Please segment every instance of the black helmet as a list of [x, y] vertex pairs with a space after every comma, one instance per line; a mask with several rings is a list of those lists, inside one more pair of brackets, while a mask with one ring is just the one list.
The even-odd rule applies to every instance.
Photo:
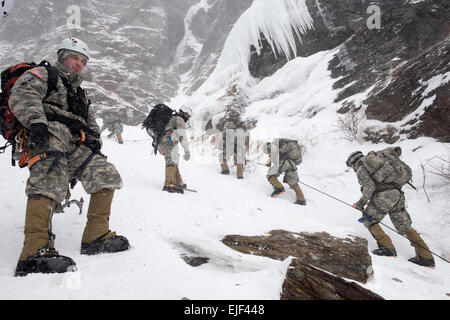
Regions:
[[360, 151], [356, 151], [352, 153], [351, 153], [348, 158], [346, 162], [346, 164], [349, 168], [350, 167], [356, 163], [362, 156], [363, 158], [363, 153]]

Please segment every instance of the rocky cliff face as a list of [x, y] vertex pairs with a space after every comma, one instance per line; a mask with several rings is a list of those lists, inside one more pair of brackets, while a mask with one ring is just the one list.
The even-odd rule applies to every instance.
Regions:
[[[342, 106], [340, 113], [364, 112], [366, 118], [394, 124], [389, 126], [381, 125], [376, 128], [365, 128], [365, 139], [375, 142], [382, 140], [392, 143], [398, 140], [402, 134], [408, 138], [423, 136], [434, 137], [441, 141], [450, 142], [450, 134], [448, 130], [450, 101], [449, 95], [450, 63], [449, 49], [450, 13], [448, 2], [441, 0], [415, 1], [403, 1], [381, 0], [376, 2], [370, 1], [356, 1], [306, 0], [307, 7], [314, 20], [314, 29], [307, 32], [302, 38], [302, 42], [297, 41], [297, 56], [308, 56], [317, 52], [337, 48], [337, 53], [328, 68], [336, 79], [335, 88], [340, 90], [337, 100]], [[253, 53], [249, 65], [251, 74], [258, 78], [268, 77], [286, 63], [287, 58], [280, 54], [277, 58], [263, 38], [261, 54]], [[361, 105], [353, 96], [362, 93], [368, 94]], [[376, 4], [380, 14], [377, 27], [376, 22], [376, 11], [371, 11], [370, 6]]]
[[[69, 36], [75, 36], [87, 42], [90, 47], [92, 56], [85, 74], [86, 81], [84, 85], [91, 93], [94, 110], [99, 117], [111, 112], [120, 114], [127, 125], [139, 124], [148, 112], [148, 108], [159, 102], [166, 102], [177, 93], [180, 87], [188, 92], [199, 86], [212, 70], [223, 46], [227, 34], [241, 13], [251, 5], [251, 0], [238, 1], [214, 0], [145, 0], [117, 1], [81, 0], [76, 2], [76, 8], [70, 7], [74, 2], [65, 0], [59, 1], [42, 0], [38, 2], [17, 1], [13, 12], [0, 23], [0, 65], [1, 69], [24, 60], [38, 62], [43, 59], [55, 60], [57, 47], [61, 40]], [[80, 11], [79, 26], [68, 26], [67, 22], [77, 24], [76, 20], [72, 19], [78, 7]]]

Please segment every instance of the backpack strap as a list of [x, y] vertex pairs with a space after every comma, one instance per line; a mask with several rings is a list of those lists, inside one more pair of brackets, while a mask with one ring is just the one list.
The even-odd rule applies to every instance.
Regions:
[[57, 71], [56, 68], [51, 65], [48, 61], [44, 60], [39, 63], [36, 67], [42, 66], [46, 68], [48, 74], [48, 78], [47, 83], [48, 81], [48, 86], [46, 95], [44, 99], [45, 99], [49, 96], [51, 92], [56, 91], [57, 91], [57, 84], [59, 76]]

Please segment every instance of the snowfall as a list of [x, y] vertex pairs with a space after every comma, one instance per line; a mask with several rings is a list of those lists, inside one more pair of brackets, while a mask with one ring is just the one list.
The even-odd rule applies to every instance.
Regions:
[[[331, 78], [327, 66], [335, 51], [321, 52], [306, 58], [293, 58], [273, 75], [259, 82], [251, 78], [243, 67], [247, 53], [230, 53], [233, 42], [253, 43], [254, 32], [245, 37], [233, 28], [215, 71], [195, 95], [185, 96], [181, 93], [167, 104], [175, 108], [183, 103], [191, 106], [195, 112], [188, 131], [192, 158], [188, 161], [180, 160], [180, 172], [188, 187], [197, 191], [173, 194], [162, 191], [164, 179], [164, 158], [153, 154], [150, 136], [138, 126], [124, 126], [124, 144], [119, 144], [105, 131], [102, 135], [104, 152], [122, 175], [123, 187], [115, 193], [109, 227], [130, 240], [131, 248], [125, 252], [92, 256], [80, 255], [80, 245], [89, 198], [79, 182], [72, 191], [72, 199], [84, 199], [85, 203], [81, 215], [74, 205], [53, 217], [53, 231], [56, 235], [56, 250], [76, 261], [77, 271], [60, 274], [30, 274], [25, 277], [14, 277], [14, 271], [22, 245], [26, 198], [24, 191], [29, 170], [11, 166], [10, 150], [0, 156], [2, 179], [0, 186], [0, 252], [0, 299], [124, 299], [179, 300], [185, 298], [195, 300], [278, 300], [291, 257], [283, 261], [237, 252], [220, 242], [227, 235], [264, 235], [273, 230], [280, 229], [296, 232], [326, 232], [338, 238], [358, 237], [367, 238], [374, 273], [368, 283], [357, 283], [388, 300], [450, 300], [450, 187], [447, 180], [436, 173], [445, 165], [450, 153], [450, 147], [431, 138], [407, 139], [402, 136], [396, 145], [403, 149], [402, 159], [412, 167], [415, 190], [407, 185], [403, 188], [414, 227], [421, 235], [435, 255], [436, 268], [431, 269], [407, 262], [415, 253], [408, 240], [388, 228], [383, 227], [396, 246], [398, 258], [374, 256], [370, 251], [376, 248], [376, 243], [359, 221], [360, 212], [334, 198], [351, 205], [360, 198], [360, 189], [355, 174], [344, 165], [348, 155], [355, 150], [366, 152], [381, 149], [391, 145], [366, 143], [359, 136], [349, 142], [337, 124], [340, 104], [333, 102], [338, 92], [331, 87], [336, 79]], [[250, 132], [250, 149], [242, 181], [236, 178], [236, 168], [231, 163], [231, 175], [221, 175], [217, 152], [211, 142], [211, 136], [205, 133], [204, 119], [211, 116], [216, 120], [223, 116], [227, 100], [218, 100], [225, 93], [229, 79], [241, 84], [246, 90], [249, 102], [244, 117], [258, 120], [256, 128]], [[260, 147], [261, 143], [280, 137], [296, 138], [304, 148], [303, 162], [298, 166], [301, 187], [306, 197], [307, 206], [294, 205], [295, 195], [285, 184], [286, 192], [278, 198], [270, 198], [272, 188], [266, 178], [267, 167], [259, 165], [267, 160]], [[208, 263], [193, 268], [182, 259], [186, 256], [209, 257]], [[433, 89], [448, 82], [448, 75], [437, 81], [424, 82], [429, 99], [433, 97]], [[310, 17], [303, 12], [288, 16], [298, 25], [307, 28]], [[238, 22], [242, 27], [246, 18], [255, 20], [257, 5], [268, 1], [258, 0]], [[361, 118], [360, 127], [379, 126], [384, 124]], [[362, 106], [367, 92], [348, 98]], [[281, 45], [293, 42], [280, 34]], [[382, 223], [395, 229], [387, 216]], [[407, 122], [400, 121], [391, 125], [399, 127]], [[285, 0], [281, 3], [302, 2]]]

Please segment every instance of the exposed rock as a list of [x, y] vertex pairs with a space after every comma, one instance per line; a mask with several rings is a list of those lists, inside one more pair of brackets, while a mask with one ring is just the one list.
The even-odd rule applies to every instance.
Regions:
[[298, 259], [293, 259], [287, 272], [282, 288], [281, 300], [384, 300], [381, 296], [363, 288], [359, 285], [345, 280], [318, 269], [310, 265], [301, 263]]
[[[367, 98], [364, 102], [366, 107], [365, 112], [368, 119], [374, 119], [386, 122], [395, 122], [406, 119], [398, 133], [394, 135], [381, 133], [378, 137], [368, 135], [367, 140], [375, 142], [384, 141], [392, 144], [400, 138], [398, 134], [406, 134], [407, 138], [426, 136], [434, 137], [443, 142], [450, 142], [450, 134], [448, 126], [450, 118], [449, 76], [450, 68], [449, 40], [450, 26], [450, 4], [445, 0], [430, 0], [417, 2], [392, 0], [363, 1], [306, 0], [308, 10], [314, 21], [314, 28], [306, 32], [296, 43], [297, 51], [295, 56], [307, 56], [323, 50], [338, 48], [335, 58], [330, 61], [329, 68], [333, 77], [337, 79], [334, 85], [334, 89], [341, 89], [336, 101], [343, 105], [337, 112], [342, 113], [358, 110], [363, 106], [353, 103], [352, 96], [369, 90]], [[260, 55], [253, 51], [249, 65], [250, 72], [254, 77], [261, 78], [272, 75], [288, 61], [282, 53], [274, 54], [267, 40], [262, 37]], [[366, 24], [371, 14], [367, 10], [370, 5], [378, 5], [381, 15], [380, 28], [369, 28]], [[436, 81], [441, 81], [441, 85], [436, 85]]]
[[182, 255], [182, 259], [188, 264], [194, 267], [196, 267], [201, 265], [207, 263], [209, 259], [208, 257], [204, 257], [190, 256]]
[[240, 252], [264, 256], [279, 260], [283, 260], [289, 257], [294, 257], [288, 269], [282, 288], [281, 300], [379, 300], [384, 298], [354, 283], [345, 280], [340, 277], [352, 279], [365, 283], [373, 273], [371, 265], [371, 259], [367, 249], [367, 240], [356, 237], [341, 239], [333, 237], [326, 232], [316, 233], [297, 233], [280, 230], [269, 231], [269, 236], [250, 236], [228, 235], [221, 241], [226, 245]]
[[337, 276], [355, 280], [364, 283], [366, 283], [373, 273], [370, 256], [367, 249], [367, 240], [356, 237], [341, 239], [332, 236], [325, 232], [317, 233], [297, 233], [280, 230], [274, 230], [269, 232], [269, 236], [255, 236], [251, 237], [236, 235], [228, 235], [222, 240], [224, 244], [234, 249], [244, 253], [259, 255], [269, 257], [274, 259], [283, 260], [290, 256], [296, 257], [304, 264], [310, 264], [316, 267], [332, 273]]
[[398, 130], [394, 126], [390, 125], [387, 125], [382, 127], [370, 126], [365, 128], [364, 131], [364, 140], [373, 142], [374, 143], [386, 142], [390, 144], [392, 144], [399, 140], [400, 138], [398, 134]]

